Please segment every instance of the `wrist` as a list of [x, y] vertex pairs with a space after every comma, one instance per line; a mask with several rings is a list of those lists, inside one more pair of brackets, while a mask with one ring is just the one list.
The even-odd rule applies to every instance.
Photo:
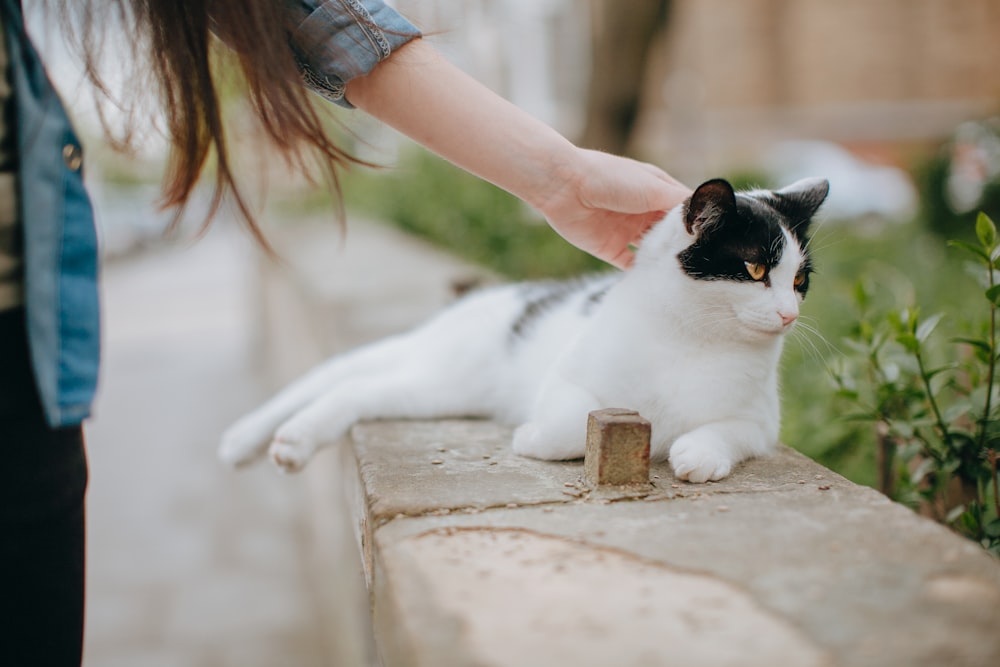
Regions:
[[531, 168], [526, 168], [523, 172], [525, 176], [525, 192], [513, 193], [549, 218], [550, 208], [563, 202], [567, 193], [576, 191], [576, 186], [583, 178], [583, 169], [586, 161], [585, 152], [564, 138], [557, 135], [558, 139], [550, 145], [542, 147], [535, 145], [526, 154], [531, 162]]

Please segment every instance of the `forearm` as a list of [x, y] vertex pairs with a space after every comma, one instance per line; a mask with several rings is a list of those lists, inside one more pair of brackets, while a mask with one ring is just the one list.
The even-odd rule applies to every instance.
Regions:
[[504, 189], [538, 209], [557, 232], [578, 247], [623, 269], [633, 260], [629, 245], [638, 243], [648, 228], [691, 193], [688, 189], [660, 169], [644, 163], [576, 147], [550, 127], [511, 104], [444, 60], [430, 45], [419, 39], [401, 47], [364, 77], [354, 78], [347, 85], [347, 100], [460, 167]]
[[421, 40], [415, 40], [400, 49], [368, 75], [349, 81], [346, 97], [351, 103], [460, 167], [502, 188], [540, 209], [549, 195], [551, 183], [563, 180], [561, 175], [568, 167], [576, 147], [551, 128], [489, 90], [443, 58], [433, 47]]

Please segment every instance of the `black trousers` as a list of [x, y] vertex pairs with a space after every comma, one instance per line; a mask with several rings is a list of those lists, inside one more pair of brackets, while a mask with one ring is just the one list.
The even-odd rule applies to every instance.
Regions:
[[51, 429], [45, 421], [29, 362], [23, 310], [0, 312], [0, 665], [21, 666], [80, 666], [83, 638], [85, 538], [85, 493], [87, 482], [87, 467], [81, 427]]

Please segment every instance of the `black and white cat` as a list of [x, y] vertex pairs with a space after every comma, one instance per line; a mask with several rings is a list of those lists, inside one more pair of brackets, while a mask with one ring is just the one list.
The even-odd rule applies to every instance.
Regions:
[[521, 283], [486, 289], [469, 295], [417, 329], [332, 358], [235, 423], [223, 435], [219, 456], [235, 466], [269, 451], [271, 459], [286, 472], [301, 469], [319, 447], [337, 441], [356, 421], [381, 418], [489, 417], [516, 426], [512, 446], [519, 455], [551, 460], [576, 459], [584, 455], [587, 413], [609, 407], [634, 409], [652, 423], [651, 458], [669, 459], [677, 478], [698, 482], [722, 479], [742, 460], [772, 452], [779, 436], [778, 364], [784, 334], [792, 328], [809, 285], [808, 228], [828, 192], [828, 181], [809, 178], [777, 191], [735, 192], [728, 182], [717, 179], [706, 182], [645, 235], [630, 271], [565, 282]]

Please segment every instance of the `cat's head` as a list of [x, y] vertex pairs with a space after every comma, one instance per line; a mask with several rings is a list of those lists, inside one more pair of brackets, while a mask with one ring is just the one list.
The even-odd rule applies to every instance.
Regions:
[[691, 310], [692, 322], [703, 322], [705, 327], [733, 336], [754, 337], [782, 334], [789, 330], [799, 314], [799, 305], [809, 288], [811, 263], [808, 245], [810, 222], [828, 194], [829, 183], [822, 179], [804, 179], [778, 191], [760, 190], [736, 192], [726, 180], [714, 179], [701, 184], [686, 202], [671, 213], [660, 227], [666, 226], [670, 231], [655, 229], [648, 240], [660, 249], [652, 252], [658, 263], [667, 261], [672, 271], [679, 271], [679, 288], [672, 296], [684, 302], [675, 305]]

